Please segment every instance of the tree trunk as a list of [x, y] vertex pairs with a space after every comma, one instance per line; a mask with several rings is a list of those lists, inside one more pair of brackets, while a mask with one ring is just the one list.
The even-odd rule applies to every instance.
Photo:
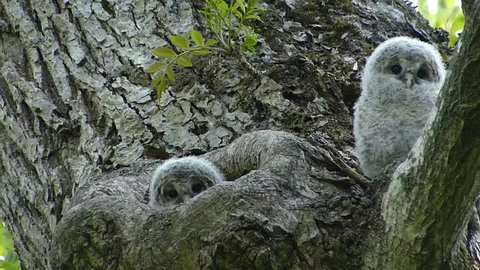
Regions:
[[[365, 59], [377, 45], [388, 37], [408, 35], [439, 45], [446, 54], [447, 34], [429, 29], [426, 21], [403, 1], [266, 1], [262, 4], [267, 10], [255, 28], [262, 38], [256, 53], [247, 57], [248, 65], [236, 58], [218, 54], [195, 59], [193, 69], [178, 70], [176, 83], [157, 102], [148, 88], [151, 79], [143, 70], [153, 62], [150, 51], [155, 47], [169, 46], [168, 35], [187, 35], [192, 28], [208, 33], [195, 1], [157, 1], [109, 0], [87, 1], [3, 0], [0, 6], [1, 53], [0, 62], [0, 187], [0, 216], [15, 235], [16, 246], [24, 269], [346, 269], [375, 268], [384, 256], [374, 247], [385, 247], [384, 222], [379, 204], [389, 181], [368, 181], [358, 174], [352, 152], [351, 111], [360, 90], [359, 80]], [[203, 154], [220, 167], [230, 181], [213, 187], [187, 203], [176, 208], [156, 210], [147, 205], [145, 199], [148, 183], [158, 160], [185, 154]], [[448, 264], [473, 270], [463, 248], [454, 248], [461, 256], [453, 256]], [[478, 28], [478, 12], [469, 22]], [[463, 210], [457, 218], [467, 221]], [[478, 33], [471, 38], [480, 43]], [[463, 206], [472, 198], [470, 193]]]

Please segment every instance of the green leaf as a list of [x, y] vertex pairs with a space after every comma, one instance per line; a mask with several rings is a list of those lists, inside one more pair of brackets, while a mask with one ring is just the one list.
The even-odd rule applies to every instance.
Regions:
[[206, 20], [208, 28], [212, 30], [212, 32], [214, 28], [214, 24], [211, 18], [206, 18]]
[[175, 83], [176, 80], [174, 72], [171, 66], [168, 66], [166, 70], [166, 74], [168, 79], [173, 83]]
[[153, 55], [158, 57], [169, 58], [173, 58], [177, 56], [177, 54], [172, 49], [164, 47], [159, 47], [161, 48], [155, 48], [152, 52]]
[[215, 45], [219, 42], [217, 40], [213, 39], [208, 39], [205, 44], [205, 46], [210, 47]]
[[224, 1], [219, 1], [215, 6], [219, 13], [220, 17], [224, 18], [224, 19], [228, 17], [228, 12], [229, 8], [228, 4]]
[[188, 50], [190, 48], [189, 43], [189, 42], [185, 37], [181, 36], [169, 36], [170, 40], [173, 44], [175, 46], [180, 49]]
[[249, 10], [248, 10], [246, 14], [246, 16], [257, 15], [262, 14], [264, 11], [264, 9], [253, 8]]
[[256, 51], [254, 47], [242, 47], [243, 52], [246, 52], [247, 51], [251, 53], [255, 53], [255, 51]]
[[158, 77], [154, 78], [150, 84], [149, 88], [152, 90], [159, 84], [163, 76], [156, 76]]
[[158, 62], [160, 63], [155, 63], [149, 66], [145, 71], [147, 73], [155, 73], [162, 69], [165, 65], [165, 63], [164, 63]]
[[257, 4], [258, 0], [248, 0], [248, 8], [250, 9], [252, 8]]
[[257, 15], [247, 15], [249, 16], [245, 16], [244, 19], [252, 19], [256, 20], [261, 21], [261, 18]]
[[214, 17], [215, 20], [213, 26], [214, 26], [213, 31], [218, 34], [220, 34], [224, 25], [224, 21], [221, 19], [226, 17], [226, 12], [225, 14], [217, 16]]
[[20, 268], [19, 263], [15, 262], [5, 261], [0, 261], [0, 269], [11, 270], [19, 270]]
[[229, 6], [228, 5], [225, 1], [217, 1], [215, 4], [216, 9], [220, 11], [226, 11], [224, 12], [228, 11]]
[[242, 50], [245, 51], [255, 52], [255, 48], [254, 47], [257, 43], [257, 37], [255, 36], [248, 36], [244, 38], [242, 45]]
[[20, 264], [17, 255], [14, 250], [13, 240], [10, 233], [6, 229], [0, 219], [0, 256], [4, 257], [0, 261], [0, 269], [9, 270], [20, 270]]
[[215, 14], [211, 12], [206, 10], [201, 10], [200, 13], [204, 15], [203, 16], [207, 19], [211, 19], [211, 17]]
[[256, 45], [258, 41], [258, 40], [256, 36], [246, 36], [243, 41], [243, 45], [248, 47], [252, 47]]
[[198, 31], [193, 29], [191, 32], [191, 38], [196, 45], [199, 46], [203, 46], [205, 41], [204, 40], [203, 36], [202, 36], [201, 32]]
[[246, 8], [244, 4], [244, 1], [242, 0], [236, 0], [235, 5], [234, 3], [233, 9], [236, 10], [237, 10], [239, 7], [244, 15], [246, 11]]
[[243, 17], [243, 16], [242, 12], [238, 11], [239, 10], [234, 10], [233, 13], [235, 16], [236, 17], [240, 19]]
[[185, 55], [182, 55], [176, 59], [176, 63], [181, 66], [184, 67], [192, 67], [193, 64], [192, 63], [189, 57]]
[[159, 100], [164, 92], [167, 90], [167, 83], [164, 76], [161, 76], [161, 80], [158, 86], [157, 91], [157, 99]]
[[207, 55], [211, 53], [211, 50], [205, 49], [199, 49], [201, 50], [196, 50], [192, 51], [192, 54], [198, 56], [203, 56]]
[[450, 34], [449, 36], [450, 40], [449, 45], [453, 47], [456, 43], [458, 39], [458, 32], [459, 32], [463, 29], [464, 25], [464, 16], [465, 15], [461, 14], [455, 18], [449, 30]]

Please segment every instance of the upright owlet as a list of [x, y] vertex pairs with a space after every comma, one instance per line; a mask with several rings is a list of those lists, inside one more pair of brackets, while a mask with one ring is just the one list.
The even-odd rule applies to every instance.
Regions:
[[210, 187], [225, 180], [224, 177], [214, 164], [207, 160], [199, 157], [190, 156], [181, 158], [172, 158], [159, 165], [155, 171], [150, 184], [149, 197], [149, 203], [152, 207], [169, 206], [182, 203], [206, 190]]
[[404, 37], [397, 37], [388, 40], [379, 45], [368, 59], [364, 71], [361, 84], [362, 92], [354, 108], [354, 114], [353, 131], [355, 139], [355, 152], [360, 162], [360, 166], [364, 174], [369, 177], [373, 177], [382, 173], [389, 164], [406, 158], [412, 147], [420, 135], [432, 110], [445, 76], [445, 68], [439, 53], [433, 46], [415, 39]]

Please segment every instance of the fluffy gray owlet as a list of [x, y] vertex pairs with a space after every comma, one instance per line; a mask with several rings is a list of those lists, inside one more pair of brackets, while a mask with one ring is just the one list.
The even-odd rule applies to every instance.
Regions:
[[404, 160], [420, 135], [432, 110], [445, 76], [445, 68], [438, 51], [432, 45], [407, 37], [397, 37], [388, 40], [379, 45], [368, 59], [364, 71], [361, 84], [362, 92], [354, 108], [354, 114], [353, 131], [355, 139], [355, 152], [360, 162], [360, 166], [364, 174], [369, 177], [373, 177], [382, 173], [387, 166], [393, 162]]
[[217, 183], [224, 181], [224, 177], [214, 164], [205, 159], [193, 156], [170, 159], [158, 166], [151, 181], [149, 193], [149, 203], [152, 207], [169, 206], [183, 203], [187, 200], [199, 194]]

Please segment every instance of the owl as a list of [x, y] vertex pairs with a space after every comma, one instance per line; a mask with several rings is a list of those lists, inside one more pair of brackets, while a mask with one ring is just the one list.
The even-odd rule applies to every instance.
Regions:
[[434, 47], [424, 42], [407, 37], [395, 37], [380, 44], [367, 60], [361, 83], [362, 92], [354, 107], [353, 133], [355, 140], [355, 151], [360, 163], [360, 167], [365, 175], [369, 177], [374, 177], [382, 173], [388, 165], [405, 159], [424, 128], [432, 110], [445, 76], [445, 68], [439, 53]]
[[197, 195], [214, 185], [224, 181], [224, 176], [213, 163], [203, 158], [192, 156], [170, 159], [159, 165], [155, 171], [150, 184], [149, 197], [149, 205], [155, 208], [176, 205], [180, 204]]

